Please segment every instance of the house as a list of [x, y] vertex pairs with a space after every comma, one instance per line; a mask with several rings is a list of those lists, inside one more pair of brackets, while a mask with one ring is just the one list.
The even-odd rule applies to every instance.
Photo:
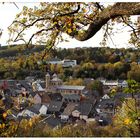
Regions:
[[82, 97], [78, 94], [66, 94], [62, 95], [63, 97], [63, 101], [68, 102], [68, 103], [70, 102], [77, 103], [75, 102], [80, 102], [81, 98]]
[[85, 86], [76, 86], [66, 85], [62, 85], [57, 88], [58, 92], [60, 92], [62, 95], [67, 94], [82, 94], [84, 91], [85, 90]]
[[30, 100], [35, 104], [40, 104], [43, 103], [41, 104], [49, 103], [51, 100], [47, 93], [42, 91], [43, 92], [39, 92], [38, 91], [34, 92], [31, 92], [29, 96]]
[[126, 80], [118, 80], [118, 87], [124, 88], [129, 86], [128, 85], [128, 84]]
[[105, 86], [114, 87], [118, 86], [118, 80], [107, 80], [103, 82], [104, 87]]
[[[130, 93], [125, 94], [127, 93], [125, 93], [119, 92], [114, 95], [114, 100], [116, 105], [119, 106], [122, 104], [122, 100], [127, 99], [125, 100], [130, 99], [132, 98], [132, 94]], [[138, 101], [139, 99], [139, 93], [135, 93], [134, 96]]]
[[69, 67], [73, 67], [77, 65], [77, 61], [75, 60], [64, 59], [62, 62], [62, 66], [65, 68]]
[[110, 99], [110, 97], [106, 94], [104, 95], [103, 95], [102, 99]]
[[62, 97], [64, 94], [78, 94], [80, 95], [84, 93], [85, 91], [85, 86], [80, 86], [66, 85], [62, 85], [62, 80], [58, 78], [58, 77], [55, 73], [52, 77], [51, 79], [51, 75], [50, 77], [49, 73], [47, 73], [46, 78], [46, 91], [52, 93], [61, 93]]
[[38, 115], [45, 115], [47, 113], [48, 107], [46, 105], [38, 104], [34, 104], [34, 105], [23, 110], [22, 112], [18, 113], [18, 116], [27, 116], [32, 117]]
[[48, 105], [48, 113], [50, 114], [54, 114], [59, 115], [61, 113], [62, 109], [63, 102], [61, 101], [51, 101]]
[[39, 93], [36, 93], [33, 98], [33, 103], [36, 104], [41, 104], [41, 95], [40, 97]]
[[115, 101], [112, 99], [101, 99], [99, 103], [97, 104], [95, 108], [98, 114], [106, 113], [107, 114], [114, 115], [115, 111], [114, 113], [115, 109]]
[[109, 116], [105, 113], [100, 114], [97, 118], [96, 116], [95, 120], [98, 122], [99, 125], [104, 126], [108, 125], [112, 123], [112, 116]]
[[32, 90], [32, 86], [31, 83], [25, 80], [20, 80], [17, 82], [17, 86], [18, 84], [21, 88], [25, 88], [26, 91], [31, 91]]
[[84, 120], [87, 120], [89, 116], [92, 109], [92, 104], [87, 102], [82, 102], [78, 104], [78, 107], [77, 105], [72, 113], [73, 118], [74, 117], [77, 117]]
[[62, 101], [63, 98], [61, 94], [59, 93], [55, 93], [51, 94], [53, 93], [48, 93], [48, 97], [49, 96], [51, 100], [58, 101]]
[[32, 84], [33, 91], [45, 91], [45, 89], [43, 89], [40, 83], [40, 81], [36, 80], [38, 81], [34, 81]]
[[72, 111], [76, 108], [74, 107], [78, 104], [74, 103], [68, 103], [66, 108], [65, 108], [63, 113], [61, 115], [61, 119], [63, 122], [67, 122], [72, 114]]
[[44, 104], [43, 103], [39, 110], [40, 114], [42, 115], [46, 115], [47, 113], [48, 107]]
[[58, 65], [62, 65], [64, 68], [69, 67], [73, 67], [77, 65], [77, 61], [75, 60], [66, 59], [62, 60], [57, 58], [53, 58], [51, 59], [46, 61], [46, 63], [51, 64]]
[[43, 123], [44, 124], [45, 124], [51, 128], [54, 129], [56, 129], [61, 126], [61, 119], [57, 117], [53, 116], [55, 115], [50, 115], [52, 116], [46, 117], [48, 118], [44, 120]]
[[47, 93], [43, 93], [45, 94], [41, 95], [41, 102], [42, 104], [46, 104], [51, 102], [51, 100]]
[[106, 79], [104, 77], [100, 77], [95, 80], [102, 82], [103, 83], [105, 83]]
[[25, 82], [26, 81], [30, 83], [33, 83], [31, 82], [35, 81], [35, 77], [33, 76], [28, 76], [25, 78]]

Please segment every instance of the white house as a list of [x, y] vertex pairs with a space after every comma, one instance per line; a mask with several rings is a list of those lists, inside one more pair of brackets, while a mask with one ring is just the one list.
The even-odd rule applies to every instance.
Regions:
[[40, 109], [39, 110], [40, 114], [44, 115], [48, 113], [47, 112], [48, 109], [46, 105], [42, 105]]
[[26, 116], [33, 117], [37, 115], [38, 115], [38, 114], [28, 109], [27, 109], [23, 110], [23, 111], [18, 113], [17, 117], [22, 116]]
[[80, 117], [80, 114], [81, 112], [77, 110], [75, 110], [72, 112], [72, 116], [75, 117]]
[[73, 67], [77, 65], [77, 61], [76, 60], [72, 60], [66, 59], [68, 60], [63, 60], [62, 62], [62, 66], [65, 67]]
[[103, 85], [106, 86], [118, 86], [118, 80], [107, 80], [103, 82]]
[[18, 116], [26, 116], [33, 117], [39, 115], [45, 115], [47, 113], [48, 107], [46, 105], [36, 104], [28, 108], [23, 110], [22, 112], [18, 113], [17, 117]]
[[128, 84], [126, 80], [119, 80], [118, 82], [118, 86], [123, 88], [128, 87]]
[[110, 99], [110, 97], [106, 94], [104, 95], [103, 95], [102, 99]]

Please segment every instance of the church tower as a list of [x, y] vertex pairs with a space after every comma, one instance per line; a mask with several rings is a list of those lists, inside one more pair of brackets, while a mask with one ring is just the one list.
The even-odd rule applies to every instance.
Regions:
[[47, 90], [50, 86], [50, 74], [48, 72], [45, 77], [46, 79], [46, 88]]

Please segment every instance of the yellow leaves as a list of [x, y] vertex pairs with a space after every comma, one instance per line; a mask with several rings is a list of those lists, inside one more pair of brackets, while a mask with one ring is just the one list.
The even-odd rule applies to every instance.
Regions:
[[70, 23], [68, 25], [70, 28], [72, 24]]
[[128, 118], [127, 117], [124, 121], [124, 124], [127, 125], [132, 124], [132, 121]]
[[0, 129], [1, 129], [5, 128], [5, 124], [3, 123], [1, 124], [0, 125]]
[[4, 119], [7, 117], [7, 113], [5, 112], [2, 114]]
[[69, 34], [72, 33], [72, 29], [68, 29], [67, 31]]
[[27, 22], [27, 18], [24, 18], [20, 21], [23, 23]]
[[87, 11], [87, 9], [83, 8], [82, 10], [85, 14]]
[[29, 126], [32, 127], [33, 124], [30, 118], [29, 122]]
[[54, 24], [55, 25], [58, 23], [55, 21]]

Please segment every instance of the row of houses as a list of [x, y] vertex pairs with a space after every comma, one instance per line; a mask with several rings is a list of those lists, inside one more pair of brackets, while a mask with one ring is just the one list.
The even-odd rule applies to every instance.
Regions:
[[[35, 116], [41, 116], [42, 118], [41, 122], [45, 125], [48, 124], [53, 128], [59, 125], [62, 125], [70, 123], [74, 124], [78, 122], [87, 123], [95, 121], [105, 125], [110, 124], [113, 117], [116, 111], [117, 106], [120, 105], [120, 98], [131, 98], [131, 95], [128, 94], [118, 93], [112, 99], [109, 95], [105, 94], [101, 97], [97, 98], [99, 94], [98, 91], [93, 91], [91, 92], [86, 89], [86, 86], [80, 86], [64, 85], [62, 80], [55, 74], [52, 75], [46, 74], [45, 81], [41, 80], [37, 80], [35, 81], [33, 77], [28, 77], [24, 80], [18, 80], [20, 81], [13, 80], [1, 81], [1, 99], [2, 99], [6, 109], [11, 109], [12, 114], [8, 115], [9, 119], [17, 120], [23, 118], [27, 118], [29, 119]], [[139, 100], [140, 98], [138, 95], [137, 97]]]
[[[77, 65], [77, 61], [75, 60], [66, 59], [62, 60], [57, 58], [51, 58], [53, 59], [49, 59], [44, 63], [48, 64], [61, 65], [63, 65], [61, 66], [65, 68], [70, 67], [75, 67]], [[41, 62], [38, 62], [38, 64], [41, 64]]]

